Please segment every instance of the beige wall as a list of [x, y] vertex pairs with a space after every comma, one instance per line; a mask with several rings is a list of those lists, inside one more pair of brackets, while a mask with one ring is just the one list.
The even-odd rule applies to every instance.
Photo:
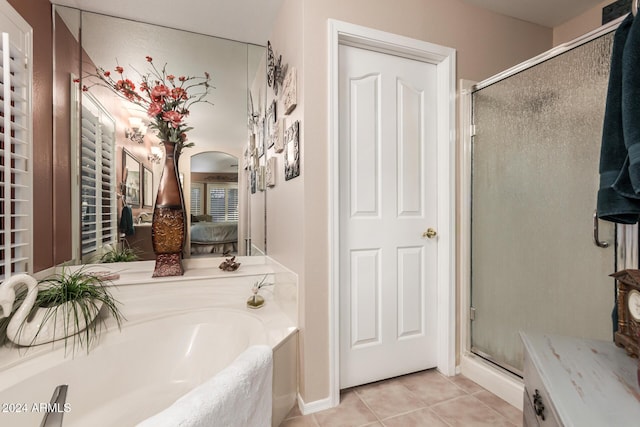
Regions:
[[[329, 396], [329, 279], [328, 182], [327, 90], [328, 86], [327, 20], [331, 18], [423, 40], [457, 49], [457, 78], [481, 80], [544, 51], [552, 47], [552, 30], [486, 11], [458, 0], [324, 0], [285, 0], [271, 39], [276, 50], [283, 55], [283, 61], [298, 67], [299, 104], [293, 115], [301, 120], [302, 170], [300, 177], [288, 182], [278, 181], [276, 187], [267, 193], [269, 255], [298, 273], [300, 286], [300, 323], [301, 329], [300, 392], [305, 402], [313, 402]], [[283, 174], [280, 161], [278, 179]]]
[[558, 26], [553, 29], [553, 45], [555, 46], [572, 40], [601, 26], [602, 18], [602, 9], [609, 4], [615, 1], [613, 0], [607, 0], [588, 10], [575, 18], [568, 21]]

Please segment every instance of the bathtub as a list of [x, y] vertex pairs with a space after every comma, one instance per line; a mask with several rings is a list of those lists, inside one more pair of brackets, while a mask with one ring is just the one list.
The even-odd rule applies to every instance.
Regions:
[[295, 397], [295, 373], [289, 371], [295, 368], [296, 328], [273, 300], [273, 295], [265, 294], [267, 301], [264, 311], [247, 309], [244, 305], [250, 285], [255, 282], [255, 277], [216, 278], [215, 280], [200, 277], [187, 283], [172, 281], [120, 287], [113, 295], [123, 303], [123, 312], [128, 319], [120, 330], [110, 323], [90, 352], [77, 349], [73, 355], [61, 342], [31, 348], [19, 355], [15, 348], [0, 371], [0, 425], [15, 426], [38, 426], [44, 415], [43, 411], [57, 385], [68, 384], [67, 405], [59, 410], [64, 411], [64, 427], [83, 426], [131, 426], [165, 409], [181, 396], [206, 381], [229, 364], [250, 345], [265, 344], [274, 348], [274, 425], [278, 424], [291, 407]]

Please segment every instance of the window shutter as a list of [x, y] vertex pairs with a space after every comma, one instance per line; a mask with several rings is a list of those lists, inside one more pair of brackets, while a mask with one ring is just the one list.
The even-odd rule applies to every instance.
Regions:
[[237, 184], [232, 185], [228, 184], [211, 184], [208, 186], [209, 192], [209, 213], [212, 217], [212, 221], [216, 222], [227, 221], [238, 221], [238, 193]]
[[31, 52], [31, 29], [14, 10], [7, 7], [1, 7], [0, 25], [9, 32], [1, 32], [0, 95], [0, 266], [0, 279], [3, 280], [15, 273], [31, 272], [32, 244], [32, 162], [32, 125], [31, 102], [32, 79]]
[[222, 188], [209, 188], [210, 200], [210, 206], [209, 213], [211, 216], [213, 222], [218, 222], [225, 221], [225, 190]]
[[92, 96], [85, 93], [82, 98], [81, 143], [81, 219], [82, 226], [81, 237], [82, 256], [84, 261], [104, 245], [117, 242], [117, 218], [115, 172], [115, 122]]
[[201, 190], [199, 187], [192, 187], [191, 190], [191, 210], [190, 210], [192, 215], [202, 215], [201, 208], [202, 210]]

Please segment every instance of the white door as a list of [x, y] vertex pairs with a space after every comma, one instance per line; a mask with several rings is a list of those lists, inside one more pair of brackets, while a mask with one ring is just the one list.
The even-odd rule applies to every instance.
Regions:
[[437, 236], [424, 237], [423, 233], [437, 224], [437, 192], [436, 65], [348, 46], [339, 47], [340, 171], [340, 387], [344, 388], [434, 367], [437, 363], [436, 320]]

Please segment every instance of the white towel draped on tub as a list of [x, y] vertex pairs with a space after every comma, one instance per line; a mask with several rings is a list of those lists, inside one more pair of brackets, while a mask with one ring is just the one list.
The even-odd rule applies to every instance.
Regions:
[[183, 396], [168, 408], [138, 424], [138, 427], [229, 427], [270, 427], [272, 415], [272, 376], [273, 368], [271, 347], [263, 345], [250, 347], [237, 357], [234, 362], [209, 380]]

